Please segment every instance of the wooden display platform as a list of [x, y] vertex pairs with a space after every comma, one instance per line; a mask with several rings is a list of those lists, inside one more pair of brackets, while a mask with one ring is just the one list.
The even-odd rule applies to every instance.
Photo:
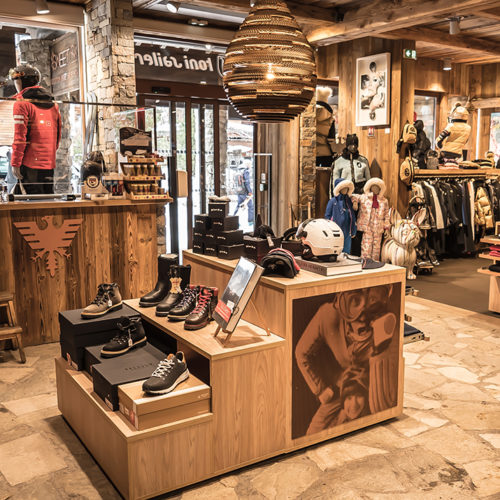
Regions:
[[[155, 316], [153, 308], [138, 308], [137, 299], [126, 302], [138, 310], [143, 319], [177, 341], [177, 347], [184, 350], [190, 370], [201, 364], [208, 368], [195, 375], [211, 388], [211, 414], [138, 432], [120, 414], [111, 412], [92, 392], [89, 377], [69, 369], [63, 360], [56, 360], [59, 409], [125, 498], [130, 499], [150, 498], [272, 457], [308, 446], [400, 415], [402, 411], [404, 362], [402, 355], [405, 270], [394, 266], [387, 266], [379, 270], [328, 278], [301, 271], [299, 280], [264, 277], [259, 283], [252, 299], [256, 307], [260, 307], [261, 315], [256, 315], [252, 307], [247, 307], [244, 316], [227, 345], [222, 338], [214, 338], [215, 322], [199, 331], [185, 331], [181, 323], [173, 323]], [[354, 292], [368, 297], [366, 290], [383, 285], [391, 312], [382, 317], [385, 326], [393, 319], [392, 334], [375, 351], [368, 346], [366, 365], [370, 378], [365, 400], [365, 412], [350, 420], [337, 403], [339, 396], [336, 384], [330, 409], [336, 414], [334, 423], [325, 421], [323, 428], [311, 429], [322, 407], [315, 395], [311, 393], [297, 367], [297, 360], [309, 351], [298, 348], [296, 333], [308, 328], [304, 318], [327, 309], [326, 320], [339, 314], [334, 305], [336, 298]], [[184, 263], [192, 266], [192, 283], [216, 286], [223, 292], [236, 262], [195, 255], [188, 251], [184, 253]], [[334, 373], [346, 375], [349, 369], [347, 344], [349, 325], [339, 323], [332, 331], [317, 331], [326, 337], [310, 344], [320, 348], [319, 353], [329, 352], [338, 361], [315, 368], [340, 364], [344, 367]], [[263, 316], [272, 333], [268, 337], [258, 317]], [[323, 301], [323, 306], [310, 307], [313, 301]], [[378, 293], [379, 300], [385, 301], [383, 293]], [[375, 342], [375, 333], [367, 342]]]
[[[488, 309], [493, 312], [500, 313], [500, 273], [493, 272], [488, 269], [478, 269], [478, 273], [488, 275], [490, 276], [489, 299]], [[492, 245], [500, 244], [500, 238], [496, 236], [489, 236], [481, 239], [479, 242]], [[500, 262], [500, 258], [492, 256], [486, 253], [481, 253], [477, 256], [481, 258]]]

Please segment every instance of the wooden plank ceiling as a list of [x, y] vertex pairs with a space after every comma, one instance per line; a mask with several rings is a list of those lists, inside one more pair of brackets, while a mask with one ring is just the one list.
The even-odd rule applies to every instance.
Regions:
[[[470, 64], [500, 61], [500, 0], [288, 0], [287, 4], [303, 28], [309, 40], [315, 45], [327, 45], [368, 36], [415, 40], [419, 57], [428, 57], [438, 59], [451, 58], [453, 62], [461, 62]], [[203, 13], [208, 11], [206, 18], [210, 26], [235, 30], [250, 8], [250, 0], [188, 0], [176, 2], [181, 8], [178, 14], [171, 14], [166, 8], [167, 0], [133, 0], [134, 15], [186, 23], [191, 18], [204, 19]], [[450, 17], [460, 17], [460, 34], [449, 35]], [[87, 0], [58, 0], [67, 3], [81, 3]]]

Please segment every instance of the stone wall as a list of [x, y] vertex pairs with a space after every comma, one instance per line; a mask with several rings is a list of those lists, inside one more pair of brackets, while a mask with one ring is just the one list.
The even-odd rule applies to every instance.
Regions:
[[34, 38], [32, 39], [23, 40], [19, 42], [20, 55], [19, 62], [29, 64], [37, 68], [41, 74], [41, 86], [42, 86], [50, 91], [51, 87], [51, 71], [50, 50], [52, 42], [48, 40]]
[[114, 104], [114, 106], [99, 107], [98, 134], [96, 146], [104, 155], [109, 170], [116, 171], [118, 166], [116, 160], [117, 140], [113, 115], [117, 112], [127, 109], [119, 106], [119, 104], [136, 104], [136, 97], [133, 28], [132, 0], [92, 0], [86, 5], [87, 19], [86, 29], [88, 42], [87, 47], [87, 61], [88, 87], [89, 92], [95, 93], [98, 102]]
[[302, 218], [307, 217], [307, 210], [308, 202], [311, 202], [312, 211], [314, 210], [315, 202], [316, 153], [316, 100], [314, 99], [300, 117], [300, 140], [299, 163], [299, 206], [302, 214]]

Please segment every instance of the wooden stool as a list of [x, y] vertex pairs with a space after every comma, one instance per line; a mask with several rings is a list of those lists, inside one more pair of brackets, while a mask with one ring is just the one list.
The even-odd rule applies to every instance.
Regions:
[[0, 312], [5, 309], [7, 320], [7, 325], [0, 325], [0, 341], [12, 339], [17, 343], [22, 364], [26, 362], [26, 358], [22, 341], [22, 328], [18, 326], [14, 307], [12, 294], [5, 292], [0, 292]]

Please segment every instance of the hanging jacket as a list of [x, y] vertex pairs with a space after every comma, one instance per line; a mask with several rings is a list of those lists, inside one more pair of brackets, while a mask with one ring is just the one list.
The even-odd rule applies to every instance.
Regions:
[[494, 228], [493, 221], [492, 210], [488, 196], [484, 187], [481, 186], [477, 188], [475, 198], [475, 224], [478, 226], [483, 226], [489, 229]]
[[[59, 146], [61, 135], [61, 119], [57, 104], [53, 103], [53, 96], [40, 86], [35, 86], [24, 89], [15, 96], [17, 100], [13, 105], [14, 128], [14, 141], [12, 145], [12, 152], [11, 165], [18, 168], [22, 165], [35, 169], [46, 170], [51, 170], [55, 168], [56, 160], [56, 152]], [[29, 102], [23, 99], [31, 99], [37, 102]]]
[[472, 127], [462, 120], [454, 120], [446, 126], [437, 139], [437, 143], [442, 152], [455, 154], [461, 157], [469, 139]]

